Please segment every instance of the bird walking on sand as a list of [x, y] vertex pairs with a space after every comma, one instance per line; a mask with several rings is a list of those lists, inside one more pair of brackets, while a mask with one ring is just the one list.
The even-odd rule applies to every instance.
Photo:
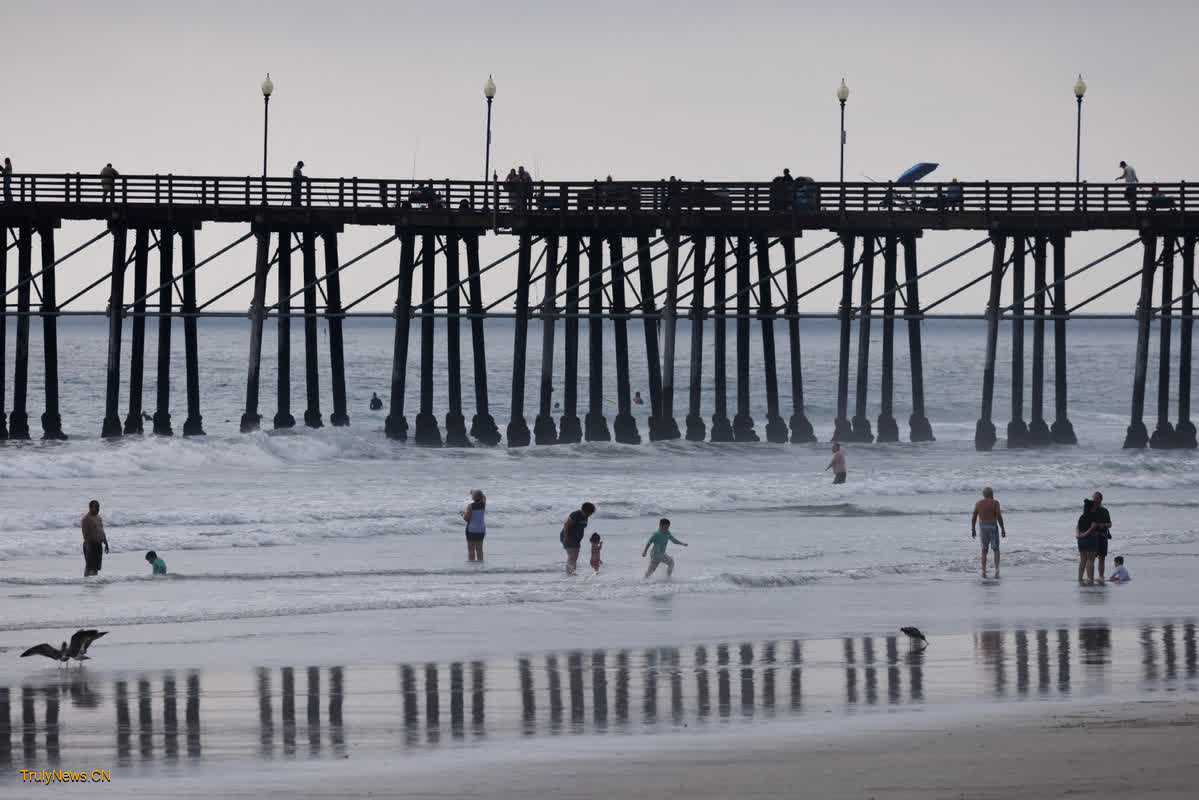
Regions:
[[21, 654], [21, 658], [35, 655], [41, 655], [68, 665], [71, 659], [81, 662], [91, 658], [86, 654], [92, 642], [105, 635], [108, 631], [99, 631], [95, 629], [80, 629], [73, 634], [69, 643], [64, 641], [59, 648], [46, 643], [39, 644], [30, 648]]
[[909, 637], [913, 644], [918, 640], [922, 641], [927, 648], [929, 642], [919, 629], [913, 626], [903, 626], [900, 630]]

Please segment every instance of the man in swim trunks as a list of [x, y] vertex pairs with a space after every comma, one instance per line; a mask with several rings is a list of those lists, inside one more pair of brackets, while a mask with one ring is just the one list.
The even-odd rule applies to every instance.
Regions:
[[832, 446], [833, 456], [828, 466], [826, 466], [826, 472], [831, 468], [834, 472], [834, 484], [840, 484], [845, 483], [847, 474], [845, 453], [841, 452], [839, 443], [833, 441]]
[[978, 500], [974, 506], [971, 523], [972, 538], [979, 536], [976, 527], [981, 528], [981, 560], [982, 576], [987, 578], [987, 551], [989, 546], [993, 551], [994, 555], [995, 578], [1000, 576], [1000, 536], [1007, 537], [999, 502], [994, 499], [992, 487], [983, 487], [982, 492], [982, 499]]
[[595, 513], [596, 507], [592, 502], [584, 502], [579, 510], [572, 511], [564, 522], [560, 535], [560, 540], [567, 555], [565, 570], [567, 575], [574, 575], [580, 548], [589, 517]]
[[89, 504], [89, 512], [81, 519], [81, 525], [83, 540], [83, 552], [85, 560], [84, 577], [95, 576], [101, 571], [103, 553], [109, 553], [109, 548], [102, 520], [99, 514], [99, 502], [93, 499]]

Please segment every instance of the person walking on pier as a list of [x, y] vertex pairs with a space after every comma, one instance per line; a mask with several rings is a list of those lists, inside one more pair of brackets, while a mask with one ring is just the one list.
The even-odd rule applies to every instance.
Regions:
[[1108, 552], [1108, 543], [1111, 538], [1110, 529], [1112, 525], [1110, 514], [1103, 504], [1103, 493], [1096, 491], [1092, 497], [1092, 512], [1095, 523], [1096, 549], [1096, 571], [1101, 582], [1105, 579], [1105, 565]]
[[982, 490], [982, 498], [975, 503], [971, 520], [972, 539], [978, 536], [978, 528], [982, 533], [980, 540], [982, 549], [981, 554], [982, 577], [987, 578], [987, 553], [988, 547], [992, 548], [996, 579], [1000, 576], [1000, 537], [1007, 537], [999, 502], [993, 498], [993, 489], [985, 486]]
[[1139, 182], [1134, 168], [1123, 160], [1118, 163], [1123, 172], [1117, 178], [1117, 180], [1123, 180], [1126, 184], [1125, 196], [1132, 211], [1136, 211], [1136, 198], [1137, 190], [1135, 185]]
[[7, 204], [13, 202], [11, 187], [12, 164], [9, 157], [5, 157], [2, 168], [3, 176], [3, 192], [4, 200]]
[[105, 167], [100, 172], [100, 178], [102, 189], [102, 193], [101, 202], [111, 201], [115, 202], [115, 180], [119, 174], [117, 170], [113, 167], [111, 163], [107, 163]]
[[304, 161], [298, 161], [293, 169], [291, 184], [291, 202], [293, 206], [297, 206], [301, 205], [301, 191], [304, 178], [302, 170], [304, 166]]
[[841, 484], [845, 483], [847, 475], [846, 459], [845, 455], [841, 450], [839, 443], [833, 442], [831, 447], [833, 455], [825, 470], [826, 472], [832, 469], [834, 473], [834, 484]]
[[83, 540], [83, 552], [85, 560], [84, 577], [97, 576], [101, 570], [103, 555], [109, 552], [109, 546], [102, 520], [99, 514], [100, 506], [98, 501], [92, 500], [89, 504], [89, 512], [81, 519], [81, 525]]
[[589, 518], [596, 512], [596, 506], [590, 502], [584, 502], [579, 510], [572, 511], [564, 522], [560, 534], [560, 541], [566, 553], [565, 573], [569, 576], [575, 574], [579, 552]]
[[486, 498], [481, 489], [471, 489], [471, 502], [460, 515], [466, 523], [466, 537], [468, 552], [468, 561], [483, 562], [483, 543], [486, 532], [485, 518], [486, 510]]

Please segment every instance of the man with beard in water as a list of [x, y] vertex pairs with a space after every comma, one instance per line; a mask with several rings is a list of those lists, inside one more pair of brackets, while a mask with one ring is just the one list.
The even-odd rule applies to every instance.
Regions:
[[101, 570], [103, 554], [110, 552], [102, 520], [99, 514], [100, 507], [98, 501], [92, 500], [89, 504], [89, 512], [81, 519], [81, 525], [83, 540], [83, 550], [85, 561], [84, 577], [97, 576]]

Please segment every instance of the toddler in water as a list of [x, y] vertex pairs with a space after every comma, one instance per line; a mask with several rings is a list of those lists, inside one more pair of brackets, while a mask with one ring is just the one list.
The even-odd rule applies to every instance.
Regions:
[[158, 556], [155, 551], [148, 551], [145, 556], [145, 560], [152, 565], [152, 575], [167, 574], [167, 568], [164, 560]]
[[1131, 579], [1127, 570], [1124, 566], [1124, 558], [1118, 555], [1114, 560], [1115, 568], [1109, 579], [1111, 582], [1122, 583], [1128, 583]]
[[597, 572], [602, 563], [601, 556], [601, 551], [603, 543], [599, 534], [596, 532], [590, 536], [591, 550], [590, 566]]

